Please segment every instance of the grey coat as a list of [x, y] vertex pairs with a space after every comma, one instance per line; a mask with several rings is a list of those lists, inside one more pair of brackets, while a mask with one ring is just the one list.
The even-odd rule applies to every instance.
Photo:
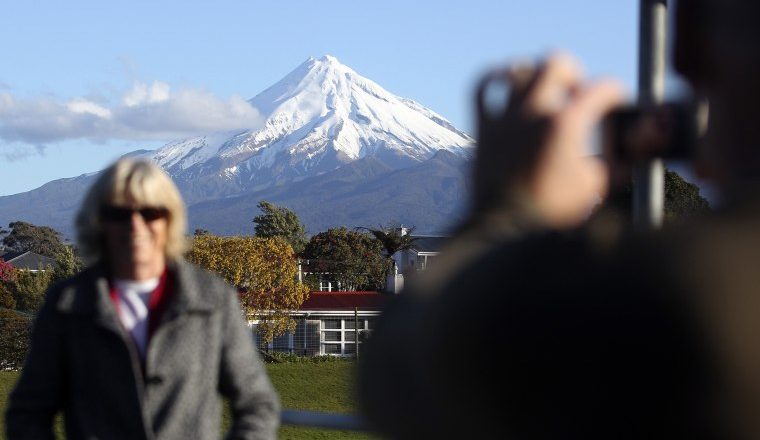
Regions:
[[30, 352], [20, 379], [11, 395], [6, 418], [8, 439], [53, 439], [51, 429], [54, 413], [63, 410], [68, 439], [218, 439], [220, 432], [220, 394], [229, 399], [233, 416], [233, 423], [227, 439], [275, 439], [279, 420], [279, 401], [253, 345], [251, 334], [244, 323], [235, 291], [220, 279], [185, 262], [179, 262], [170, 269], [175, 275], [174, 292], [147, 349], [144, 374], [135, 345], [121, 325], [109, 295], [108, 283], [102, 269], [96, 267], [51, 288], [35, 324]]

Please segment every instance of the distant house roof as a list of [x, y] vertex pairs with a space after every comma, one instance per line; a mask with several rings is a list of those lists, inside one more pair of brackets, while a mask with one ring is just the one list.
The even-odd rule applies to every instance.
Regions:
[[343, 291], [341, 292], [309, 292], [309, 298], [301, 305], [300, 310], [327, 311], [354, 311], [355, 307], [361, 310], [381, 310], [383, 307], [393, 296], [372, 291], [355, 291], [347, 292]]
[[16, 269], [25, 270], [38, 270], [41, 268], [50, 267], [55, 268], [57, 265], [55, 259], [32, 252], [26, 251], [28, 252], [7, 252], [1, 255], [0, 258], [6, 262], [12, 264]]
[[440, 251], [444, 244], [448, 241], [449, 237], [445, 236], [412, 235], [415, 239], [413, 243], [412, 248], [418, 252], [440, 252]]

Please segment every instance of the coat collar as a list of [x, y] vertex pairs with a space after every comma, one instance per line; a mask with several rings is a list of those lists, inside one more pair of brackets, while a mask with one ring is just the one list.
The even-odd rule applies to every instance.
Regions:
[[[99, 263], [80, 274], [77, 280], [63, 288], [57, 304], [57, 309], [63, 313], [90, 315], [94, 315], [96, 321], [108, 328], [118, 331], [120, 327], [116, 309], [111, 301], [107, 267], [103, 264]], [[206, 312], [213, 310], [214, 305], [208, 297], [204, 295], [199, 282], [196, 270], [188, 263], [182, 260], [178, 260], [169, 264], [170, 276], [174, 276], [174, 291], [165, 312], [164, 320], [172, 319], [185, 313]]]
[[169, 264], [170, 274], [174, 275], [174, 289], [173, 296], [167, 307], [165, 319], [169, 319], [185, 313], [208, 312], [214, 309], [214, 305], [211, 298], [205, 295], [198, 277], [198, 271], [191, 265], [183, 260], [178, 260]]

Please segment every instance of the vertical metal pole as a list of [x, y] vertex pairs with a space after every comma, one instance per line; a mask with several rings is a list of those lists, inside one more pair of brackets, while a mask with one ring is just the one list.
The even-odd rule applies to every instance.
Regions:
[[355, 348], [355, 355], [356, 359], [359, 359], [359, 336], [358, 315], [358, 307], [355, 307], [354, 320], [354, 328], [355, 332], [354, 336]]
[[[657, 104], [663, 100], [666, 60], [667, 0], [640, 0], [639, 33], [639, 64], [638, 79], [639, 103], [645, 105]], [[633, 166], [633, 222], [638, 229], [659, 228], [662, 224], [664, 212], [664, 165], [661, 158], [641, 162]]]

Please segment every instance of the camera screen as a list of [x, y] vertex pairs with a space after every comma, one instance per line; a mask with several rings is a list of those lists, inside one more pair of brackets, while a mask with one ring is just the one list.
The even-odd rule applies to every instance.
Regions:
[[651, 158], [660, 157], [668, 159], [689, 159], [693, 157], [694, 147], [696, 140], [696, 114], [693, 106], [682, 104], [664, 104], [659, 106], [649, 107], [629, 107], [615, 111], [605, 120], [605, 132], [606, 152], [613, 155], [617, 160], [630, 161], [645, 160]]

